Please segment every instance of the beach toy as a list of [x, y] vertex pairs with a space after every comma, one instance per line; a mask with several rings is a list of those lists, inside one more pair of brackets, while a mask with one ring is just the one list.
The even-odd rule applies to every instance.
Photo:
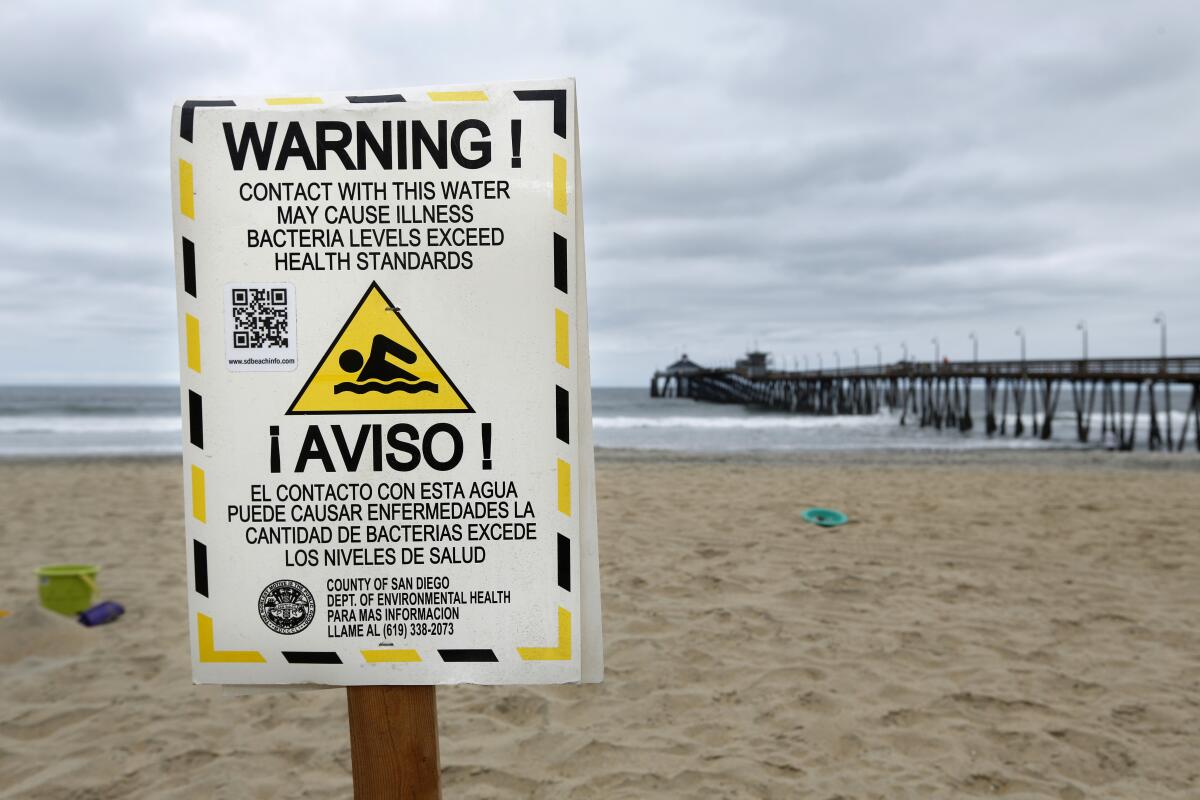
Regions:
[[832, 509], [812, 507], [805, 510], [802, 514], [802, 518], [806, 521], [822, 527], [835, 527], [843, 525], [849, 521], [847, 515], [837, 510]]
[[92, 606], [92, 599], [96, 588], [95, 577], [99, 569], [93, 565], [64, 564], [43, 566], [37, 570], [39, 596], [41, 605], [49, 610], [66, 615], [76, 615]]
[[118, 603], [111, 601], [104, 601], [84, 611], [79, 614], [79, 622], [88, 627], [105, 624], [113, 621], [120, 617], [125, 611], [124, 607]]

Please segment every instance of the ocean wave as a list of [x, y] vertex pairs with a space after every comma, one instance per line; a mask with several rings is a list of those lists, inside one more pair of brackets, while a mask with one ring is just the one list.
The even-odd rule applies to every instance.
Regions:
[[[883, 425], [899, 425], [900, 413], [884, 411], [873, 415], [849, 415], [835, 416], [821, 415], [763, 414], [751, 416], [710, 416], [698, 415], [646, 416], [593, 414], [593, 426], [599, 428], [665, 428], [680, 427], [726, 429], [742, 429], [871, 427]], [[1060, 409], [1052, 418], [1056, 429], [1068, 424], [1073, 427], [1075, 423], [1074, 411], [1069, 410], [1065, 412]], [[1150, 414], [1143, 409], [1135, 416], [1131, 414], [1126, 416], [1126, 424], [1135, 419], [1139, 429], [1150, 424]], [[1190, 412], [1173, 409], [1170, 415], [1173, 426], [1181, 426]], [[972, 411], [977, 431], [983, 427], [984, 413]], [[996, 421], [1006, 420], [1009, 425], [1015, 424], [1015, 413], [1010, 411], [1007, 416], [996, 414]], [[1100, 431], [1101, 418], [1098, 412], [1091, 417], [1093, 431]], [[908, 427], [918, 428], [918, 417], [909, 412]], [[1165, 427], [1168, 414], [1159, 409], [1159, 424]], [[1032, 428], [1032, 417], [1027, 413], [1022, 417], [1026, 428]], [[1042, 418], [1040, 411], [1037, 418], [1040, 425]]]
[[0, 442], [0, 460], [32, 458], [65, 459], [80, 457], [128, 457], [169, 456], [181, 454], [182, 445], [177, 442], [172, 444], [156, 444], [79, 445], [63, 443], [56, 445], [41, 444], [26, 446], [8, 445]]
[[20, 415], [16, 416], [0, 416], [0, 434], [112, 434], [177, 433], [181, 432], [181, 418], [177, 415], [151, 416], [147, 415], [109, 416], [89, 415]]
[[800, 429], [823, 428], [859, 428], [898, 424], [895, 418], [883, 414], [870, 416], [812, 416], [768, 415], [747, 417], [667, 416], [661, 417], [639, 416], [593, 416], [594, 428], [622, 429], [653, 428], [742, 429]]

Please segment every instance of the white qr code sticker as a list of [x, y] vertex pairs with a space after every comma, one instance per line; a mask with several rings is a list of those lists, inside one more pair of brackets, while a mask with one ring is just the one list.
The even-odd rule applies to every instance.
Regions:
[[248, 283], [244, 284], [225, 284], [226, 358], [229, 371], [290, 371], [295, 369], [297, 361], [295, 298], [295, 287], [291, 284]]

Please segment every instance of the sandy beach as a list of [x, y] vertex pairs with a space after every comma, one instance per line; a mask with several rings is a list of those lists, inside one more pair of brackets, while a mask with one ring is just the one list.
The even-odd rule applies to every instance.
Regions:
[[[444, 787], [447, 798], [908, 798], [996, 796], [1034, 798], [1195, 798], [1200, 792], [1200, 465], [1196, 457], [1067, 453], [1002, 453], [690, 458], [606, 451], [598, 468], [607, 676], [599, 687], [446, 687], [439, 690]], [[13, 613], [0, 621], [0, 798], [348, 798], [350, 765], [343, 691], [283, 691], [248, 698], [190, 684], [178, 460], [0, 462], [0, 607]], [[100, 564], [102, 596], [124, 602], [129, 612], [115, 624], [90, 630], [32, 608], [35, 566], [66, 560]], [[809, 504], [841, 507], [854, 523], [832, 531], [803, 524], [798, 512]]]

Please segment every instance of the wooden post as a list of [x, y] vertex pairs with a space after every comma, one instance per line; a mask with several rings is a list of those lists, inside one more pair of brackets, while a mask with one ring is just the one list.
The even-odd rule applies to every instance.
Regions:
[[1171, 380], [1163, 380], [1165, 406], [1167, 451], [1170, 452], [1172, 448], [1173, 428], [1171, 417]]
[[1009, 392], [1008, 387], [1004, 383], [1004, 378], [999, 378], [1002, 401], [1001, 409], [1000, 436], [1006, 435], [1008, 402]]
[[1087, 442], [1090, 435], [1090, 431], [1092, 426], [1092, 415], [1094, 407], [1094, 401], [1097, 388], [1097, 381], [1093, 380], [1088, 395], [1087, 408], [1085, 422], [1083, 429], [1083, 436], [1081, 441]]
[[1140, 405], [1143, 383], [1139, 382], [1136, 386], [1135, 396], [1130, 425], [1130, 430], [1128, 446], [1124, 449], [1131, 450], [1135, 449], [1136, 439], [1137, 417]]
[[[1148, 438], [1148, 450], [1155, 451], [1160, 447], [1162, 438], [1161, 431], [1158, 421], [1156, 400], [1155, 399], [1155, 384], [1151, 381], [1149, 389], [1149, 405], [1150, 427]], [[1168, 442], [1168, 450], [1171, 444]]]
[[1022, 420], [1023, 402], [1025, 389], [1023, 376], [1016, 380], [1012, 388], [1016, 413], [1014, 432], [1014, 437], [1019, 437], [1023, 435], [1024, 429], [1024, 424]]
[[994, 435], [998, 429], [998, 425], [996, 421], [996, 396], [998, 379], [987, 376], [984, 380], [985, 418], [985, 428], [986, 434], [990, 437]]
[[436, 699], [436, 686], [354, 686], [347, 688], [354, 795], [355, 800], [441, 800]]
[[1039, 426], [1037, 414], [1038, 400], [1038, 391], [1036, 378], [1029, 381], [1029, 395], [1031, 407], [1030, 411], [1033, 436], [1038, 438], [1039, 432]]

